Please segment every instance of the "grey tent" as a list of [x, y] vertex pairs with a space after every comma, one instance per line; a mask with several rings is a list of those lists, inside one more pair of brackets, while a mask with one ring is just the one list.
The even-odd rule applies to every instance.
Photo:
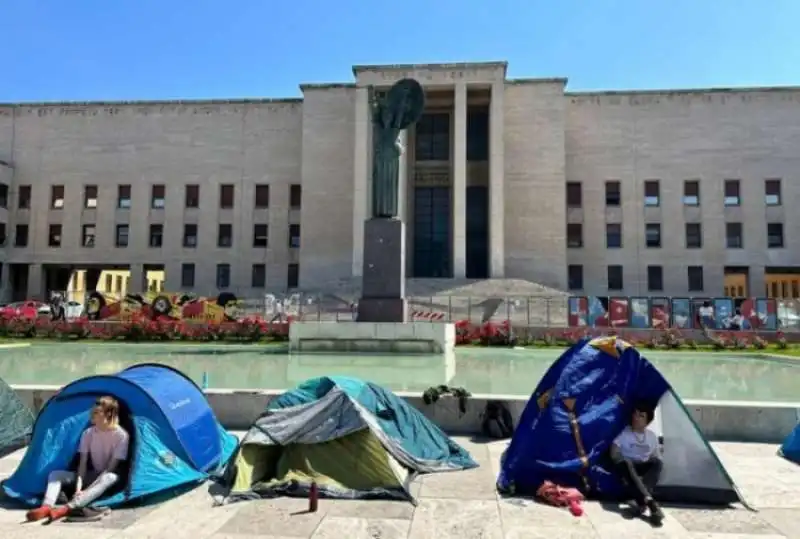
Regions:
[[0, 378], [0, 457], [12, 452], [26, 444], [31, 433], [35, 419], [33, 414], [9, 385]]

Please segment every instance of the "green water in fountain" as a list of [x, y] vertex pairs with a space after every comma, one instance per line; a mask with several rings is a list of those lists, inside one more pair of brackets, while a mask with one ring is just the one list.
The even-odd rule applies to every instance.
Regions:
[[[464, 387], [473, 393], [529, 396], [548, 367], [561, 353], [560, 349], [541, 349], [459, 348], [454, 356], [403, 356], [399, 355], [355, 356], [319, 354], [289, 355], [285, 350], [262, 346], [238, 345], [38, 343], [25, 347], [0, 349], [0, 377], [11, 384], [38, 385], [61, 385], [88, 375], [114, 373], [136, 363], [156, 362], [167, 364], [184, 372], [199, 384], [207, 372], [210, 388], [279, 390], [292, 387], [309, 378], [324, 375], [348, 375], [370, 380], [396, 391], [423, 391], [432, 385], [445, 384]], [[687, 352], [656, 352], [644, 350], [644, 354], [655, 364], [684, 399], [800, 402], [800, 360], [765, 359], [755, 355]]]

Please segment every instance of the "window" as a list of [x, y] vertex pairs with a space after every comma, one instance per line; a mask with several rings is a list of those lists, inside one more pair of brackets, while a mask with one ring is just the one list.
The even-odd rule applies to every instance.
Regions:
[[623, 270], [622, 266], [618, 265], [611, 265], [607, 267], [607, 286], [608, 290], [623, 290]]
[[156, 209], [161, 209], [165, 208], [165, 185], [153, 185], [151, 189], [151, 208]]
[[149, 246], [153, 248], [158, 248], [162, 247], [163, 243], [163, 236], [164, 226], [161, 224], [151, 224], [149, 230]]
[[125, 224], [116, 224], [115, 243], [115, 247], [127, 247], [129, 243], [129, 225]]
[[570, 290], [583, 290], [583, 267], [580, 265], [568, 265], [568, 286]]
[[185, 185], [185, 208], [199, 208], [199, 203], [200, 189], [199, 185]]
[[191, 263], [184, 263], [181, 267], [181, 288], [193, 288], [195, 284], [195, 265]]
[[424, 113], [415, 126], [415, 156], [418, 161], [448, 161], [450, 158], [450, 115], [447, 113]]
[[218, 247], [223, 247], [225, 248], [232, 247], [233, 243], [233, 228], [232, 224], [218, 224]]
[[743, 228], [741, 223], [726, 223], [726, 248], [734, 248], [738, 249], [743, 248]]
[[9, 188], [7, 184], [0, 183], [0, 208], [8, 208], [8, 200]]
[[567, 226], [567, 248], [580, 248], [583, 246], [582, 237], [582, 224], [578, 223], [568, 223]]
[[266, 248], [268, 245], [268, 224], [254, 224], [253, 241], [253, 247], [259, 247]]
[[656, 207], [660, 205], [660, 188], [658, 180], [648, 180], [644, 182], [644, 202], [645, 206], [652, 207]]
[[15, 234], [14, 247], [27, 247], [28, 243], [29, 230], [29, 226], [26, 224], [17, 224], [15, 227]]
[[131, 185], [118, 185], [118, 196], [117, 207], [120, 209], [130, 209], [131, 205]]
[[216, 270], [216, 285], [218, 289], [225, 289], [230, 286], [230, 282], [231, 268], [229, 264], [218, 264]]
[[18, 209], [31, 209], [32, 189], [30, 185], [20, 185], [18, 193], [18, 203], [17, 205]]
[[784, 230], [783, 223], [767, 223], [767, 238], [768, 248], [784, 248]]
[[663, 291], [663, 266], [647, 266], [647, 275], [648, 291], [654, 292], [658, 292]]
[[84, 247], [92, 248], [95, 246], [96, 234], [96, 225], [92, 224], [84, 224], [82, 227], [82, 234], [81, 245]]
[[4, 246], [6, 242], [6, 224], [1, 222], [0, 223], [0, 246]]
[[661, 248], [661, 227], [660, 223], [647, 223], [645, 233], [646, 247], [651, 248]]
[[606, 244], [607, 248], [622, 248], [622, 231], [621, 224], [610, 223], [606, 225]]
[[58, 224], [49, 224], [48, 239], [48, 247], [60, 247], [62, 243], [62, 225]]
[[98, 199], [98, 187], [95, 185], [87, 185], [84, 189], [84, 207], [88, 209], [93, 209], [97, 207]]
[[683, 204], [687, 206], [700, 206], [700, 182], [697, 180], [686, 180], [684, 183]]
[[774, 206], [781, 205], [782, 202], [781, 197], [781, 179], [767, 179], [765, 182], [765, 204], [769, 206]]
[[265, 288], [266, 284], [266, 264], [252, 264], [251, 285], [252, 288]]
[[607, 181], [605, 184], [605, 196], [606, 206], [616, 207], [621, 205], [621, 186], [619, 181]]
[[489, 109], [479, 110], [472, 109], [467, 111], [466, 140], [466, 149], [467, 161], [474, 162], [488, 161], [489, 147]]
[[195, 224], [184, 224], [183, 241], [183, 246], [187, 248], [196, 248], [198, 244], [198, 226]]
[[300, 224], [290, 224], [289, 229], [289, 248], [300, 248]]
[[112, 292], [113, 290], [113, 276], [110, 274], [106, 274], [105, 279], [105, 292]]
[[299, 284], [299, 264], [294, 263], [288, 265], [287, 280], [287, 288], [292, 289], [297, 288]]
[[688, 289], [690, 292], [697, 291], [703, 291], [704, 287], [703, 270], [702, 266], [689, 266], [687, 269]]
[[741, 202], [740, 193], [740, 180], [728, 179], [724, 181], [724, 206], [739, 206]]
[[220, 186], [220, 209], [234, 209], [234, 194], [235, 192], [234, 185], [230, 184], [224, 184]]
[[578, 208], [582, 207], [582, 184], [579, 182], [568, 182], [566, 195], [567, 201], [567, 207], [572, 208]]
[[269, 185], [265, 184], [259, 184], [255, 186], [255, 208], [259, 209], [268, 208], [269, 206]]
[[62, 209], [64, 205], [64, 194], [65, 190], [63, 185], [55, 185], [51, 187], [51, 209]]
[[702, 248], [702, 227], [700, 223], [686, 223], [685, 230], [686, 248]]
[[290, 209], [297, 209], [301, 208], [302, 198], [302, 190], [301, 185], [295, 184], [290, 185]]

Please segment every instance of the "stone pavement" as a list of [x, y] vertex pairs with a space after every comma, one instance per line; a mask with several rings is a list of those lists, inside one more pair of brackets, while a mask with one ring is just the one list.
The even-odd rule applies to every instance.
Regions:
[[[292, 538], [333, 539], [531, 539], [556, 537], [560, 539], [644, 539], [648, 538], [727, 539], [800, 539], [800, 467], [775, 456], [776, 446], [759, 444], [715, 443], [715, 448], [747, 500], [760, 511], [755, 512], [739, 507], [727, 509], [665, 508], [666, 518], [663, 527], [655, 529], [642, 520], [627, 520], [613, 507], [605, 507], [593, 502], [585, 503], [585, 515], [577, 519], [564, 510], [529, 502], [514, 502], [498, 499], [493, 486], [498, 464], [505, 442], [483, 442], [457, 438], [481, 464], [480, 468], [464, 472], [430, 475], [417, 481], [413, 493], [419, 497], [418, 507], [404, 502], [321, 500], [318, 513], [306, 514], [307, 500], [287, 499], [242, 503], [214, 508], [206, 486], [201, 487], [161, 505], [115, 511], [104, 521], [87, 524], [56, 523], [52, 525], [22, 524], [22, 511], [0, 507], [0, 539], [288, 539]], [[19, 452], [0, 460], [0, 477], [9, 475], [23, 454]]]

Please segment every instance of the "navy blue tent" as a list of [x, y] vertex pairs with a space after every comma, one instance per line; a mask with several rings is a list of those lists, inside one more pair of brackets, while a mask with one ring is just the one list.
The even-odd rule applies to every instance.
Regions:
[[663, 437], [664, 470], [655, 495], [664, 501], [701, 502], [728, 504], [741, 499], [730, 477], [671, 386], [651, 363], [633, 347], [613, 336], [579, 342], [566, 351], [548, 370], [538, 385], [524, 411], [509, 446], [503, 456], [498, 483], [499, 490], [509, 493], [533, 494], [545, 480], [581, 489], [589, 495], [614, 498], [622, 496], [626, 490], [617, 477], [609, 472], [610, 464], [609, 450], [611, 442], [627, 425], [635, 403], [645, 402], [656, 408], [655, 418], [650, 427]]
[[110, 506], [173, 490], [182, 486], [203, 481], [227, 462], [237, 448], [237, 438], [221, 428], [201, 390], [185, 375], [169, 367], [156, 364], [135, 365], [115, 375], [87, 377], [69, 384], [45, 404], [36, 420], [30, 445], [21, 463], [13, 475], [1, 484], [5, 495], [31, 505], [40, 504], [49, 474], [53, 470], [73, 468], [81, 433], [88, 427], [90, 411], [99, 395], [112, 395], [120, 401], [120, 423], [131, 436], [129, 458], [120, 471], [123, 477], [119, 487], [96, 505]]

